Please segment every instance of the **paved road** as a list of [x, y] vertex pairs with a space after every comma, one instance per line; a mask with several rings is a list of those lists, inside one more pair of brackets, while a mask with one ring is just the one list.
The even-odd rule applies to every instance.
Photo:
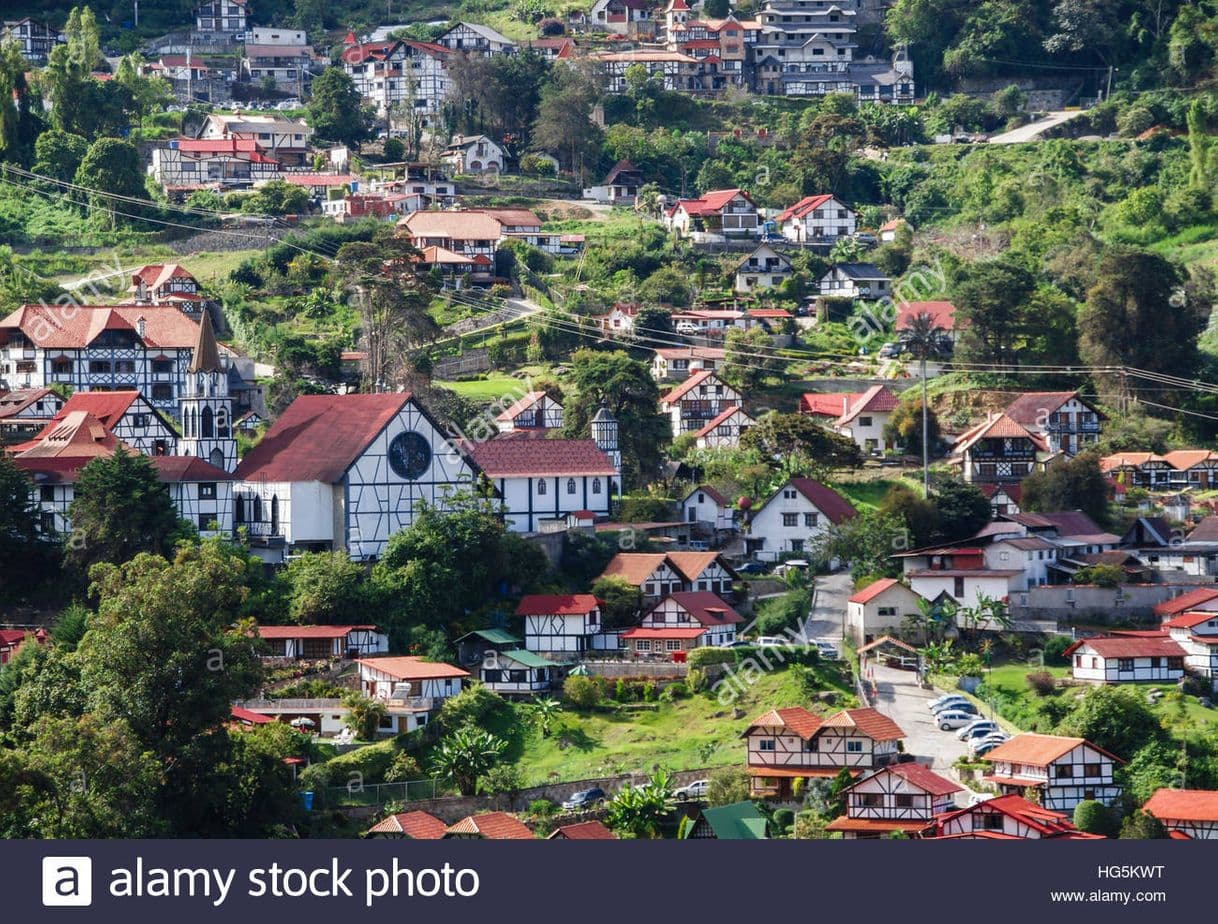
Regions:
[[839, 646], [844, 633], [844, 623], [847, 607], [847, 600], [853, 591], [852, 580], [848, 571], [841, 572], [817, 577], [814, 603], [805, 625], [805, 637], [810, 640], [823, 639]]
[[995, 144], [1006, 144], [1033, 141], [1046, 131], [1054, 127], [1081, 115], [1086, 110], [1062, 110], [1052, 112], [1042, 119], [1011, 131], [992, 136], [988, 139], [988, 143]]
[[939, 730], [934, 724], [926, 704], [941, 694], [936, 690], [923, 690], [917, 684], [915, 672], [894, 669], [880, 665], [872, 665], [869, 669], [877, 686], [876, 708], [894, 720], [905, 731], [905, 750], [915, 755], [919, 761], [946, 775], [954, 761], [967, 753], [966, 745], [957, 739], [954, 732]]

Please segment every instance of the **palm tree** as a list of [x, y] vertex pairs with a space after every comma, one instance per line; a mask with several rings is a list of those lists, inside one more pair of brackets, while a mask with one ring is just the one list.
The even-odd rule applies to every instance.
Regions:
[[645, 785], [636, 788], [628, 784], [620, 790], [606, 806], [605, 822], [612, 830], [625, 832], [637, 838], [654, 838], [659, 836], [662, 826], [670, 814], [669, 801], [671, 797], [671, 776], [663, 771], [656, 771]]
[[562, 704], [555, 698], [544, 698], [536, 701], [530, 707], [531, 717], [541, 732], [543, 738], [549, 737], [552, 724], [563, 709]]
[[927, 383], [926, 366], [928, 359], [946, 356], [951, 350], [951, 342], [947, 331], [938, 326], [933, 316], [927, 312], [920, 312], [911, 318], [899, 335], [899, 340], [904, 350], [919, 360], [920, 366], [922, 401], [922, 443], [924, 496], [929, 498], [929, 461]]
[[478, 778], [498, 763], [507, 747], [507, 742], [485, 731], [466, 724], [444, 738], [433, 752], [431, 763], [433, 769], [441, 777], [454, 784], [462, 795], [472, 795], [476, 792]]

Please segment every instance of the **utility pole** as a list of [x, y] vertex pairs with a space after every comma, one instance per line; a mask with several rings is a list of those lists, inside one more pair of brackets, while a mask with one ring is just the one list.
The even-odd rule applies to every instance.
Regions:
[[134, 0], [133, 19], [133, 24], [134, 28], [139, 28], [139, 0]]
[[1111, 97], [1111, 90], [1113, 74], [1114, 69], [1112, 65], [1108, 65], [1107, 84], [1105, 95], [1105, 102]]
[[926, 350], [923, 348], [920, 361], [922, 408], [922, 445], [924, 498], [929, 499], [929, 462], [927, 384], [926, 357]]

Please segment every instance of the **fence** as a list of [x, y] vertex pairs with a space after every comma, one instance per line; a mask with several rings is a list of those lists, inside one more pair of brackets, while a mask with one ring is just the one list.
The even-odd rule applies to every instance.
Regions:
[[467, 350], [460, 356], [440, 358], [434, 362], [432, 372], [434, 377], [443, 380], [451, 380], [462, 375], [475, 374], [489, 370], [491, 366], [488, 350], [483, 349]]
[[408, 802], [441, 798], [443, 787], [439, 778], [388, 783], [360, 784], [326, 788], [314, 794], [314, 804], [315, 808], [330, 808], [364, 806], [378, 806], [390, 802]]

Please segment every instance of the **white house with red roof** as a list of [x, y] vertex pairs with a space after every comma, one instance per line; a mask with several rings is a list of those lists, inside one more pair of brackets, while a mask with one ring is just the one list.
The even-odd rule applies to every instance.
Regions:
[[958, 341], [961, 331], [968, 324], [963, 318], [957, 319], [956, 305], [946, 300], [930, 300], [926, 301], [911, 301], [899, 303], [897, 315], [894, 324], [894, 328], [898, 336], [911, 329], [915, 318], [921, 315], [929, 316], [932, 328], [945, 332], [950, 337], [953, 344]]
[[61, 407], [48, 426], [52, 426], [73, 412], [82, 411], [92, 415], [121, 441], [143, 455], [154, 456], [176, 455], [178, 434], [166, 416], [135, 390], [117, 391], [94, 391], [74, 393]]
[[135, 304], [171, 304], [188, 313], [197, 316], [202, 307], [203, 296], [197, 279], [179, 263], [145, 265], [132, 274], [132, 282], [128, 289]]
[[961, 469], [963, 478], [967, 483], [984, 484], [1019, 482], [1043, 465], [1043, 460], [1052, 454], [1047, 441], [1004, 414], [991, 415], [985, 420], [961, 434], [954, 443], [951, 463]]
[[898, 832], [912, 838], [932, 824], [934, 817], [955, 810], [954, 795], [965, 788], [958, 783], [937, 774], [921, 764], [910, 762], [887, 765], [846, 788], [846, 813], [827, 824], [826, 830], [840, 833], [843, 839], [874, 839], [886, 837]]
[[495, 425], [500, 432], [551, 430], [561, 428], [563, 423], [563, 409], [561, 403], [543, 391], [532, 390], [527, 392], [495, 416]]
[[584, 189], [582, 198], [610, 205], [634, 205], [640, 188], [643, 184], [643, 173], [628, 160], [622, 159], [615, 164], [598, 185]]
[[1060, 452], [1072, 457], [1098, 441], [1103, 416], [1094, 406], [1080, 398], [1077, 391], [1060, 392], [1030, 392], [1019, 395], [1004, 410], [1005, 415], [1045, 441], [1051, 452]]
[[734, 503], [710, 485], [702, 484], [691, 490], [680, 502], [681, 516], [682, 520], [689, 523], [704, 524], [718, 531], [730, 531], [736, 528]]
[[692, 237], [696, 240], [705, 235], [709, 239], [716, 237], [747, 237], [756, 235], [759, 224], [758, 209], [746, 191], [737, 188], [707, 192], [694, 199], [678, 199], [675, 205], [665, 212], [665, 224], [683, 237]]
[[730, 408], [740, 408], [743, 402], [742, 394], [731, 386], [726, 384], [711, 371], [706, 370], [692, 374], [681, 383], [660, 397], [660, 411], [670, 418], [674, 438], [686, 432], [696, 433], [704, 428], [708, 422], [713, 421]]
[[481, 256], [493, 259], [499, 244], [506, 236], [502, 222], [496, 217], [475, 210], [416, 211], [399, 220], [397, 226], [404, 229], [416, 247], [421, 249], [433, 245], [473, 258]]
[[812, 542], [832, 525], [837, 525], [856, 515], [855, 509], [845, 498], [820, 482], [804, 477], [792, 477], [753, 512], [748, 528], [747, 548], [761, 559], [776, 560], [784, 553], [799, 553], [808, 551]]
[[1022, 562], [1012, 562], [1009, 568], [993, 568], [988, 565], [983, 548], [971, 546], [954, 546], [919, 549], [893, 555], [904, 564], [903, 578], [914, 593], [930, 601], [937, 601], [948, 598], [957, 604], [968, 607], [976, 607], [985, 599], [1003, 601], [1012, 593], [1026, 588], [1026, 573]]
[[732, 405], [725, 408], [719, 415], [705, 423], [695, 434], [695, 443], [698, 448], [733, 448], [739, 445], [740, 439], [747, 430], [756, 424], [755, 420], [740, 407]]
[[618, 645], [615, 635], [605, 633], [599, 600], [592, 594], [535, 594], [522, 597], [515, 614], [524, 620], [525, 649], [540, 654], [564, 659], [582, 657], [586, 651], [607, 648], [616, 649]]
[[901, 627], [905, 617], [919, 612], [919, 604], [922, 598], [907, 586], [896, 579], [885, 578], [874, 581], [850, 596], [847, 601], [846, 620], [846, 632], [857, 645], [867, 644], [882, 636], [893, 633]]
[[380, 731], [390, 734], [409, 732], [426, 725], [430, 717], [447, 699], [460, 693], [470, 673], [460, 668], [443, 662], [430, 662], [416, 656], [380, 656], [357, 659], [360, 690], [366, 697], [385, 703], [388, 713]]
[[168, 194], [180, 198], [192, 191], [205, 188], [223, 190], [251, 187], [255, 182], [280, 178], [283, 168], [281, 162], [270, 154], [268, 147], [251, 138], [223, 137], [206, 139], [180, 138], [167, 141], [153, 149], [149, 174]]
[[1218, 792], [1207, 790], [1191, 790], [1159, 788], [1142, 807], [1143, 811], [1157, 819], [1163, 824], [1172, 839], [1218, 840]]
[[718, 595], [709, 591], [680, 591], [669, 595], [657, 603], [644, 615], [640, 626], [628, 629], [621, 634], [622, 645], [637, 656], [659, 655], [677, 660], [683, 659], [683, 653], [700, 646], [727, 646], [736, 640], [737, 627], [744, 619]]
[[211, 112], [203, 123], [196, 137], [201, 140], [226, 141], [233, 140], [254, 142], [273, 159], [286, 166], [302, 167], [307, 164], [313, 130], [303, 121], [272, 115], [263, 115], [238, 112], [231, 113]]
[[634, 304], [619, 303], [612, 306], [609, 311], [602, 314], [591, 316], [590, 320], [596, 323], [602, 333], [608, 336], [620, 337], [627, 336], [633, 333], [634, 323], [635, 318], [641, 306]]
[[373, 560], [382, 553], [391, 534], [410, 525], [421, 501], [444, 510], [453, 491], [472, 488], [477, 470], [444, 429], [411, 393], [301, 396], [280, 414], [258, 445], [244, 456], [237, 468], [236, 524], [247, 529], [254, 551], [267, 561], [281, 561], [287, 552], [343, 550], [359, 561]]
[[468, 443], [465, 448], [472, 463], [493, 487], [504, 508], [504, 521], [512, 531], [527, 533], [565, 529], [568, 515], [588, 510], [598, 517], [608, 517], [620, 474], [612, 459], [590, 439], [498, 438], [478, 443]]
[[1102, 835], [1088, 834], [1077, 830], [1065, 814], [1037, 805], [1020, 795], [1008, 794], [981, 801], [936, 817], [932, 826], [921, 836], [925, 839], [972, 839], [995, 840], [1046, 839], [1082, 840], [1102, 839]]
[[389, 653], [389, 636], [373, 624], [356, 625], [289, 625], [277, 626], [263, 625], [256, 628], [257, 634], [266, 644], [265, 658], [305, 659], [354, 658]]
[[893, 413], [899, 405], [899, 398], [884, 385], [873, 385], [854, 399], [834, 422], [833, 430], [851, 439], [867, 454], [878, 454], [897, 447], [890, 443], [884, 431]]
[[1172, 616], [1163, 622], [1162, 628], [1167, 634], [1184, 652], [1184, 666], [1187, 671], [1210, 680], [1213, 687], [1218, 690], [1218, 613], [1211, 609], [1201, 609], [1187, 612]]
[[24, 442], [36, 436], [64, 405], [64, 399], [48, 388], [27, 388], [10, 391], [0, 391], [0, 446]]
[[725, 350], [720, 347], [690, 347], [657, 348], [654, 352], [651, 367], [653, 377], [660, 381], [677, 380], [685, 379], [691, 374], [702, 371], [715, 371], [721, 367], [725, 358]]
[[838, 238], [852, 236], [858, 227], [855, 212], [831, 194], [819, 194], [805, 197], [782, 211], [773, 219], [783, 237], [795, 243], [825, 242], [831, 243]]
[[1076, 680], [1106, 684], [1142, 682], [1161, 682], [1174, 683], [1183, 678], [1185, 669], [1185, 650], [1165, 632], [1153, 633], [1136, 633], [1093, 637], [1077, 640], [1063, 653], [1072, 659], [1072, 675]]
[[677, 333], [699, 335], [705, 337], [723, 338], [729, 329], [734, 327], [744, 329], [749, 328], [749, 321], [745, 312], [733, 309], [688, 309], [674, 312], [670, 316]]
[[156, 408], [175, 417], [185, 373], [198, 339], [199, 324], [171, 305], [126, 305], [98, 306], [24, 305], [0, 321], [0, 384], [12, 388], [39, 388], [61, 383], [76, 392], [96, 390], [137, 390]]
[[746, 771], [750, 778], [750, 796], [790, 801], [792, 794], [792, 784], [795, 779], [831, 778], [844, 768], [856, 777], [892, 762], [905, 733], [892, 719], [872, 708], [847, 709], [827, 717], [818, 716], [800, 706], [771, 710], [753, 720], [740, 736], [746, 740]]
[[1003, 795], [1021, 795], [1028, 789], [1037, 790], [1041, 807], [1052, 811], [1072, 812], [1078, 802], [1094, 799], [1110, 806], [1120, 798], [1122, 790], [1113, 777], [1116, 767], [1126, 761], [1082, 738], [1030, 733], [1023, 733], [1010, 738], [984, 756], [992, 768], [983, 780], [994, 784]]
[[646, 0], [595, 0], [588, 15], [589, 24], [599, 31], [625, 36], [638, 31], [639, 27], [650, 19], [652, 4]]
[[645, 603], [651, 603], [667, 595], [684, 591], [709, 591], [726, 600], [732, 595], [736, 573], [717, 552], [675, 551], [664, 553], [619, 552], [613, 557], [597, 580], [608, 577], [619, 578], [638, 589]]

